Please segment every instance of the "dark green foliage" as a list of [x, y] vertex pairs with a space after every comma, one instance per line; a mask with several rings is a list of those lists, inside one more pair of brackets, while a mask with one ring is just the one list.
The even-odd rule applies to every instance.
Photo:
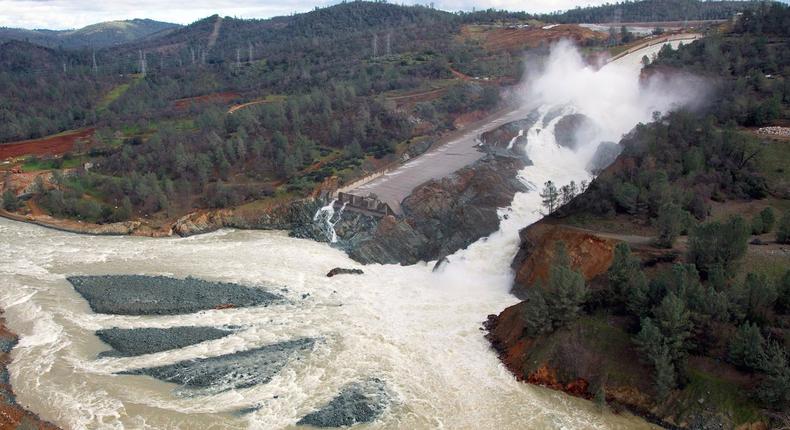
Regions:
[[668, 347], [665, 345], [660, 348], [658, 353], [653, 360], [655, 371], [655, 382], [656, 392], [658, 399], [663, 400], [667, 398], [670, 393], [677, 385], [677, 373], [668, 351]]
[[553, 329], [565, 326], [577, 318], [588, 293], [584, 278], [579, 272], [572, 269], [564, 242], [556, 242], [555, 260], [550, 269], [544, 295]]
[[747, 322], [738, 328], [729, 345], [728, 359], [736, 366], [754, 371], [760, 369], [765, 358], [765, 340], [761, 334], [758, 325]]
[[679, 205], [672, 203], [665, 203], [659, 210], [658, 216], [656, 220], [656, 225], [658, 232], [657, 245], [666, 248], [672, 248], [676, 239], [683, 229], [683, 222], [687, 214]]
[[746, 253], [749, 231], [744, 220], [740, 217], [736, 216], [723, 223], [719, 222], [711, 222], [699, 225], [693, 229], [689, 237], [688, 261], [696, 265], [702, 274], [707, 275], [717, 268], [721, 268], [727, 273], [732, 273], [734, 266]]
[[774, 225], [776, 220], [774, 212], [772, 208], [768, 207], [752, 218], [751, 229], [751, 233], [755, 235], [759, 235], [767, 233], [773, 230]]
[[677, 377], [676, 371], [665, 336], [662, 333], [659, 327], [649, 318], [643, 318], [641, 322], [641, 331], [635, 336], [634, 341], [644, 360], [653, 366], [654, 372], [654, 379], [658, 398], [662, 400], [667, 397], [670, 391], [675, 388]]
[[551, 214], [558, 208], [560, 201], [560, 195], [558, 190], [555, 184], [551, 181], [547, 181], [544, 185], [544, 187], [540, 194], [542, 200], [542, 204], [547, 214]]
[[790, 243], [790, 212], [786, 212], [783, 216], [780, 221], [778, 226], [776, 236], [776, 240], [778, 243], [785, 244]]
[[621, 311], [626, 311], [638, 317], [642, 316], [648, 311], [649, 303], [647, 278], [642, 270], [640, 260], [632, 255], [630, 248], [627, 243], [619, 243], [615, 248], [612, 264], [607, 273], [609, 284], [606, 301]]
[[19, 203], [16, 195], [11, 189], [7, 189], [3, 192], [2, 199], [2, 206], [4, 210], [13, 212], [17, 210], [19, 206]]
[[544, 298], [544, 294], [540, 288], [534, 288], [529, 291], [528, 296], [525, 300], [525, 308], [522, 316], [529, 336], [536, 336], [551, 331], [551, 321], [549, 317], [547, 304]]
[[778, 280], [776, 289], [777, 293], [777, 299], [775, 303], [775, 308], [778, 313], [786, 315], [790, 313], [790, 270], [788, 270], [781, 279]]
[[788, 357], [786, 348], [776, 342], [770, 342], [765, 353], [765, 358], [762, 364], [762, 368], [765, 373], [765, 377], [757, 392], [758, 396], [762, 401], [775, 409], [787, 411], [787, 409], [790, 404], [790, 363], [788, 363]]

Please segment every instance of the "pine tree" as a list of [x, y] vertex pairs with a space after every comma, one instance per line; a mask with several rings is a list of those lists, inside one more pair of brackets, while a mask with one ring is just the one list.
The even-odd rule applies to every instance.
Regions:
[[781, 219], [779, 223], [776, 235], [776, 240], [778, 243], [785, 244], [790, 243], [790, 212], [786, 212]]
[[692, 324], [690, 320], [690, 316], [683, 299], [670, 292], [665, 297], [660, 304], [654, 311], [657, 324], [661, 331], [668, 349], [667, 351], [671, 358], [676, 370], [682, 369], [688, 347], [686, 343], [691, 335]]
[[547, 284], [545, 298], [554, 330], [565, 326], [577, 318], [588, 291], [583, 276], [578, 272], [572, 269], [564, 242], [556, 242], [555, 260], [550, 269]]
[[684, 212], [681, 207], [673, 203], [666, 203], [660, 207], [656, 221], [656, 225], [658, 232], [657, 245], [664, 248], [672, 248], [676, 239], [682, 230], [682, 222], [684, 218]]
[[556, 187], [552, 181], [548, 181], [544, 184], [544, 188], [540, 195], [542, 199], [542, 203], [543, 207], [547, 210], [547, 214], [552, 214], [558, 207], [560, 197], [558, 191]]
[[525, 305], [524, 312], [522, 316], [527, 330], [527, 334], [531, 336], [537, 336], [546, 332], [550, 331], [551, 328], [547, 305], [540, 287], [529, 290], [527, 299], [525, 301]]
[[655, 376], [656, 392], [657, 396], [661, 401], [665, 400], [676, 386], [677, 376], [675, 366], [674, 366], [667, 346], [663, 346], [659, 350], [654, 360]]
[[774, 408], [779, 410], [786, 409], [790, 403], [790, 365], [786, 350], [783, 346], [776, 342], [771, 342], [768, 346], [761, 368], [765, 372], [766, 376], [759, 388], [757, 392], [760, 399], [767, 404]]
[[738, 328], [730, 343], [728, 357], [733, 364], [739, 367], [754, 370], [758, 370], [766, 359], [764, 346], [765, 341], [757, 325], [747, 322]]

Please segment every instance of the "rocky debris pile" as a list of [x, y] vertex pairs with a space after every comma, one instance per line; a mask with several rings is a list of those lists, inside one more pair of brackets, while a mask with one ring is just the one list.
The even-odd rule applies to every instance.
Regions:
[[416, 188], [402, 203], [404, 216], [400, 218], [389, 216], [379, 218], [352, 211], [345, 211], [342, 218], [334, 227], [339, 240], [336, 245], [346, 251], [353, 260], [366, 264], [372, 263], [387, 264], [414, 264], [420, 261], [433, 261], [451, 254], [496, 231], [499, 226], [498, 208], [509, 206], [516, 192], [526, 192], [526, 187], [517, 177], [518, 172], [527, 165], [521, 158], [489, 156], [444, 178], [430, 181]]
[[204, 390], [209, 393], [217, 393], [235, 389], [249, 388], [256, 385], [268, 383], [290, 360], [299, 358], [312, 350], [315, 341], [311, 339], [296, 339], [249, 350], [213, 357], [189, 360], [163, 366], [125, 371], [120, 374], [133, 375], [147, 375], [163, 381], [180, 384], [188, 389]]
[[189, 277], [184, 279], [179, 279], [160, 276], [126, 275], [110, 275], [106, 276], [75, 276], [67, 278], [74, 287], [89, 303], [92, 310], [96, 313], [126, 315], [171, 315], [191, 313], [203, 310], [232, 307], [245, 307], [267, 305], [282, 300], [282, 298], [263, 289], [222, 282], [212, 282]]
[[790, 137], [790, 127], [771, 126], [769, 127], [763, 127], [758, 129], [757, 133], [764, 135], [782, 137]]
[[171, 328], [148, 328], [126, 329], [115, 328], [96, 331], [97, 337], [112, 347], [112, 350], [101, 352], [98, 357], [132, 357], [182, 348], [211, 340], [219, 339], [232, 334], [233, 330], [208, 327], [175, 327]]
[[326, 277], [333, 277], [337, 275], [361, 275], [365, 272], [360, 269], [334, 268], [327, 273]]
[[365, 381], [352, 383], [343, 388], [339, 394], [319, 410], [309, 414], [300, 420], [296, 425], [306, 425], [323, 428], [335, 428], [354, 425], [355, 424], [372, 422], [381, 416], [388, 407], [391, 400], [384, 382], [375, 377]]

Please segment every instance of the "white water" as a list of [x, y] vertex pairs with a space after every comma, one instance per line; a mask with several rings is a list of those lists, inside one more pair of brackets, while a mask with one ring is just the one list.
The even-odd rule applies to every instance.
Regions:
[[510, 141], [507, 147], [508, 150], [511, 150], [513, 147], [516, 141], [524, 135], [524, 130], [519, 130], [517, 136], [513, 137]]
[[[9, 369], [20, 403], [61, 426], [76, 429], [157, 429], [292, 428], [298, 419], [325, 403], [347, 383], [371, 377], [383, 378], [396, 396], [395, 403], [380, 421], [357, 428], [394, 429], [527, 429], [649, 428], [648, 424], [627, 415], [599, 414], [589, 402], [515, 381], [490, 348], [479, 327], [486, 316], [518, 302], [509, 292], [513, 277], [509, 266], [518, 247], [518, 230], [540, 218], [540, 198], [537, 191], [547, 179], [559, 184], [588, 179], [586, 154], [557, 146], [554, 136], [555, 117], [545, 128], [542, 123], [552, 104], [540, 106], [541, 119], [526, 132], [528, 156], [534, 163], [519, 174], [531, 191], [516, 195], [511, 207], [501, 210], [500, 230], [452, 256], [440, 272], [434, 274], [429, 263], [410, 267], [367, 265], [363, 276], [324, 277], [332, 267], [359, 267], [346, 256], [324, 244], [289, 238], [281, 232], [223, 231], [186, 239], [78, 236], [0, 219], [0, 284], [0, 302], [12, 329], [22, 336]], [[141, 317], [96, 315], [64, 279], [71, 274], [130, 274], [190, 276], [255, 285], [270, 283], [283, 285], [287, 303], [261, 308], [214, 310], [186, 316]], [[299, 337], [320, 338], [314, 351], [304, 360], [292, 362], [268, 384], [213, 395], [189, 397], [174, 395], [176, 386], [140, 376], [116, 376], [114, 372], [233, 352]], [[231, 336], [178, 350], [131, 358], [94, 359], [104, 347], [92, 333], [100, 328], [168, 327], [179, 325], [235, 325], [244, 328]], [[232, 411], [257, 405], [262, 409], [242, 418]], [[557, 99], [568, 106], [562, 115], [584, 111], [583, 107]], [[324, 208], [325, 222], [333, 227], [334, 209]], [[628, 77], [637, 79], [638, 69]]]
[[336, 215], [334, 207], [338, 200], [334, 200], [317, 211], [313, 218], [313, 221], [321, 226], [330, 243], [337, 243], [338, 237], [335, 230], [335, 226], [341, 219], [348, 202], [343, 203]]

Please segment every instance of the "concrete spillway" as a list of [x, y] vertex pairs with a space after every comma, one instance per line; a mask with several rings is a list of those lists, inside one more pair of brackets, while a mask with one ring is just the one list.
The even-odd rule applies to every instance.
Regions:
[[[430, 180], [443, 178], [483, 157], [484, 153], [478, 150], [478, 137], [482, 134], [497, 128], [509, 122], [525, 118], [534, 107], [529, 107], [502, 110], [445, 138], [430, 151], [405, 163], [392, 171], [387, 172], [368, 182], [347, 188], [340, 191], [360, 196], [374, 194], [384, 203], [388, 204], [396, 214], [402, 213], [401, 202], [418, 186]], [[663, 45], [670, 44], [675, 47], [681, 43], [687, 43], [697, 39], [700, 35], [684, 34], [665, 37], [649, 41], [613, 58], [610, 64], [617, 64], [641, 67], [641, 59], [646, 55], [650, 58], [654, 57]]]

